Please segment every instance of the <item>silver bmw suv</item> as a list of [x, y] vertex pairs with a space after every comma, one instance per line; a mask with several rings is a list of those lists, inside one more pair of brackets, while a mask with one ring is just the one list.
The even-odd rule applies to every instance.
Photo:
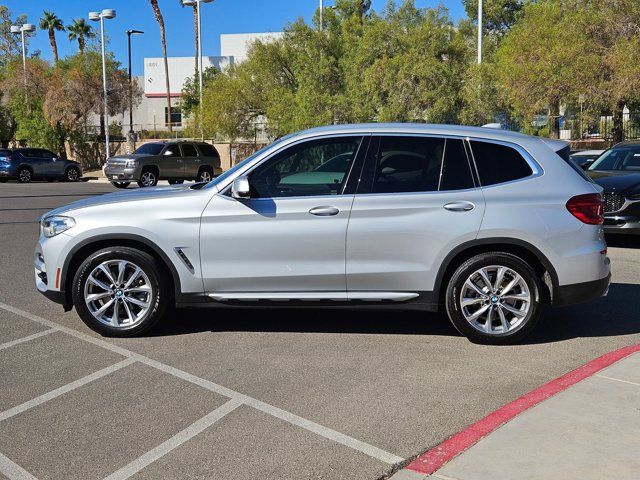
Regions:
[[157, 324], [168, 306], [201, 307], [275, 305], [280, 306], [375, 305], [381, 308], [443, 310], [461, 333], [474, 341], [498, 344], [518, 341], [531, 332], [540, 317], [542, 304], [565, 305], [605, 296], [610, 282], [610, 266], [603, 234], [601, 190], [568, 161], [568, 143], [497, 130], [457, 126], [402, 124], [326, 126], [281, 138], [208, 183], [120, 192], [83, 200], [52, 211], [41, 217], [41, 235], [35, 253], [35, 282], [38, 290], [67, 309], [74, 307], [87, 326], [107, 336], [137, 335]]

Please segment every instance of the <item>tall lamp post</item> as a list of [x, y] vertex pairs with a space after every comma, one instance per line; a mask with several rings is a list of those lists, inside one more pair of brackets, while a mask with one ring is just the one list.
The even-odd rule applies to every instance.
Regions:
[[197, 16], [197, 30], [198, 40], [199, 60], [198, 58], [199, 66], [198, 70], [199, 76], [199, 108], [200, 112], [199, 119], [199, 127], [201, 138], [201, 140], [204, 140], [203, 125], [203, 62], [202, 45], [201, 20], [200, 3], [209, 3], [214, 0], [182, 0], [182, 4], [185, 6], [196, 6]]
[[109, 136], [108, 109], [108, 100], [107, 77], [106, 66], [105, 43], [105, 30], [104, 19], [112, 19], [116, 17], [116, 11], [112, 9], [105, 9], [100, 12], [90, 12], [88, 15], [90, 20], [95, 21], [100, 21], [101, 31], [101, 46], [103, 75], [103, 92], [105, 133], [106, 155], [106, 159], [110, 159]]
[[132, 84], [132, 64], [131, 41], [131, 36], [143, 34], [145, 32], [138, 30], [127, 30], [126, 32], [128, 39], [128, 62], [129, 98], [129, 123], [130, 127], [128, 135], [128, 139], [130, 143], [134, 146], [136, 141], [135, 134], [133, 127], [133, 113]]
[[478, 65], [482, 63], [482, 45], [483, 23], [483, 0], [478, 0], [478, 44], [477, 61]]
[[23, 24], [22, 26], [14, 25], [10, 27], [11, 34], [20, 34], [21, 36], [22, 55], [23, 65], [24, 82], [25, 92], [25, 98], [26, 96], [27, 80], [26, 57], [26, 35], [36, 31], [36, 26], [32, 24]]

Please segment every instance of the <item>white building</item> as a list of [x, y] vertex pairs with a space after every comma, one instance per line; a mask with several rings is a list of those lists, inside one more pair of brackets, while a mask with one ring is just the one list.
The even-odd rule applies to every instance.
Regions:
[[[133, 116], [134, 130], [138, 132], [145, 130], [150, 132], [157, 131], [167, 131], [169, 119], [166, 97], [165, 73], [163, 58], [144, 58], [144, 75], [135, 79], [142, 88], [144, 95], [138, 106], [134, 107]], [[242, 62], [246, 59], [252, 43], [258, 40], [265, 42], [272, 41], [283, 36], [282, 32], [267, 33], [227, 34], [220, 35], [221, 45], [221, 56], [203, 56], [203, 66], [205, 70], [213, 66], [223, 71], [233, 64]], [[195, 56], [189, 57], [168, 57], [169, 80], [172, 108], [171, 120], [176, 131], [182, 129], [183, 123], [180, 101], [183, 88], [187, 79], [193, 77], [195, 73]], [[122, 123], [124, 132], [128, 131], [129, 116], [127, 111], [124, 116], [119, 116], [111, 120]]]

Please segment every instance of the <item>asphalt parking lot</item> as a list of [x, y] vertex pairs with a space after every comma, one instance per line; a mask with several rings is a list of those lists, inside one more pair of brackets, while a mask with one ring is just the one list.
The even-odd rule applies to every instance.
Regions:
[[130, 339], [103, 339], [87, 329], [73, 311], [67, 313], [38, 294], [33, 285], [33, 250], [37, 237], [36, 218], [49, 209], [84, 197], [115, 191], [109, 184], [83, 183], [0, 184], [0, 479], [187, 478], [236, 479], [377, 479], [389, 473], [397, 462], [413, 457], [516, 397], [606, 352], [640, 342], [640, 242], [612, 238], [613, 283], [608, 297], [586, 305], [546, 310], [538, 329], [521, 346], [497, 347], [474, 345], [458, 334], [443, 316], [408, 312], [339, 310], [176, 310], [150, 336]]

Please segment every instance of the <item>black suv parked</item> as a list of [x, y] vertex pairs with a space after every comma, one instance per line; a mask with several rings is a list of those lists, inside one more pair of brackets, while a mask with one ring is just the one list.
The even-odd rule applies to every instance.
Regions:
[[37, 148], [19, 148], [17, 149], [0, 149], [0, 182], [5, 182], [10, 179], [16, 179], [21, 183], [27, 183], [35, 179], [45, 179], [49, 181], [56, 179], [60, 179], [74, 182], [79, 180], [82, 175], [82, 170], [79, 164], [75, 161], [58, 158], [55, 154], [48, 150]]
[[212, 145], [202, 142], [155, 142], [147, 143], [139, 147], [133, 154], [116, 156], [109, 159], [104, 168], [104, 173], [114, 186], [121, 188], [127, 188], [131, 182], [136, 181], [140, 187], [151, 187], [157, 185], [159, 180], [168, 180], [170, 184], [182, 183], [186, 180], [195, 180], [199, 182], [207, 182], [222, 172], [219, 154]]

